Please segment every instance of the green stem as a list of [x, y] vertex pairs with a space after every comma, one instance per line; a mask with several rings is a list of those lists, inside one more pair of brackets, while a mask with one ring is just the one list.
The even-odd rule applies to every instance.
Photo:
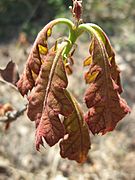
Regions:
[[103, 42], [104, 44], [106, 42], [105, 37], [108, 39], [109, 42], [109, 40], [105, 33], [98, 25], [91, 23], [87, 23], [85, 24], [91, 27], [95, 30], [96, 30], [96, 31], [98, 34], [100, 38]]
[[69, 42], [65, 48], [62, 54], [64, 59], [66, 59], [66, 56], [67, 58], [70, 51], [75, 43], [77, 39], [82, 33], [83, 31], [78, 29], [78, 27], [75, 27], [75, 24], [72, 30], [72, 31], [69, 32], [68, 42], [69, 40]]
[[100, 43], [101, 43], [105, 44], [107, 39], [109, 44], [110, 42], [107, 36], [103, 30], [97, 25], [92, 23], [85, 23], [87, 24], [83, 24], [79, 25], [78, 30], [81, 30], [86, 31], [91, 34], [94, 35], [95, 35], [95, 36], [99, 42]]
[[60, 24], [66, 24], [69, 28], [72, 33], [74, 26], [74, 25], [72, 21], [68, 19], [64, 18], [58, 18], [56, 19], [51, 21], [50, 23], [55, 24], [53, 25]]
[[110, 45], [111, 45], [110, 41], [104, 31], [97, 25], [93, 23], [87, 23], [85, 24], [81, 24], [79, 27], [79, 31], [80, 29], [88, 32], [95, 35], [97, 38], [97, 39], [101, 41], [105, 44], [106, 43], [106, 39]]
[[72, 48], [72, 47], [75, 42], [77, 37], [76, 36], [75, 30], [76, 30], [74, 23], [70, 20], [65, 18], [59, 18], [57, 19], [56, 19], [50, 22], [49, 24], [53, 24], [53, 26], [57, 25], [58, 24], [64, 24], [68, 26], [69, 30], [69, 35], [68, 40], [69, 42], [63, 51], [62, 55], [65, 60], [65, 56], [66, 58], [68, 54]]
[[95, 35], [99, 41], [99, 38], [101, 40], [99, 35], [97, 31], [91, 26], [90, 27], [89, 23], [85, 24], [83, 24], [79, 25], [78, 30], [81, 31], [82, 30], [87, 32], [91, 35]]
[[103, 30], [103, 29], [98, 26], [98, 25], [91, 23], [87, 23], [87, 25], [92, 27], [92, 28], [96, 30], [104, 44], [106, 44], [106, 41], [108, 41], [108, 43], [111, 47], [111, 45], [110, 41], [106, 34]]
[[66, 59], [66, 58], [68, 55], [73, 46], [74, 45], [77, 38], [75, 32], [76, 31], [70, 31], [69, 34], [68, 41], [69, 41], [67, 45], [63, 51], [63, 53], [62, 54], [64, 59]]
[[62, 53], [63, 59], [67, 59], [66, 58], [68, 55], [70, 51], [75, 43], [77, 39], [82, 33], [83, 31], [78, 29], [78, 27], [76, 27], [74, 23], [68, 19], [64, 18], [60, 18], [56, 19], [50, 22], [49, 24], [53, 26], [52, 27], [58, 24], [64, 24], [68, 26], [69, 30], [69, 34], [68, 39], [69, 43], [67, 43], [67, 45], [64, 49]]

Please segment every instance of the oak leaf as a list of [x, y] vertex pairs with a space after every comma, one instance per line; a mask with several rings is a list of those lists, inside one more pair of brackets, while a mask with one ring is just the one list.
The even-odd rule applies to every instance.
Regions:
[[65, 89], [66, 89], [68, 82], [63, 62], [61, 55], [59, 58], [56, 67], [53, 70], [53, 65], [55, 60], [56, 53], [53, 48], [52, 48], [46, 56], [42, 59], [43, 63], [40, 69], [39, 75], [38, 76], [35, 82], [35, 86], [28, 97], [29, 104], [28, 105], [28, 110], [27, 112], [28, 116], [31, 120], [36, 122], [36, 146], [37, 150], [39, 150], [39, 146], [43, 144], [42, 138], [45, 138], [46, 142], [51, 146], [52, 146], [58, 142], [60, 138], [64, 137], [65, 130], [64, 132], [64, 127], [59, 118], [59, 114], [60, 114], [66, 117], [67, 116], [72, 113], [73, 110], [72, 105], [68, 97], [67, 97]]
[[115, 58], [115, 54], [114, 49], [113, 49], [109, 40], [106, 34], [104, 34], [106, 33], [102, 31], [102, 35], [103, 41], [102, 41], [105, 47], [108, 58], [109, 62], [110, 60], [111, 75], [112, 78], [118, 86], [118, 92], [121, 93], [123, 92], [120, 79], [120, 70], [117, 64], [116, 63]]
[[47, 44], [48, 37], [50, 37], [53, 25], [58, 21], [56, 20], [54, 20], [53, 23], [48, 23], [39, 33], [35, 41], [30, 53], [22, 75], [21, 76], [21, 77], [17, 83], [17, 86], [20, 92], [23, 96], [27, 94], [29, 90], [30, 92], [35, 85], [35, 81], [40, 71], [40, 70], [42, 63], [42, 59], [47, 55], [48, 51], [48, 42]]
[[[121, 98], [119, 94], [120, 93], [119, 84], [116, 77], [114, 77], [112, 73], [113, 63], [109, 61], [109, 57], [107, 53], [106, 48], [102, 42], [94, 36], [93, 40], [92, 38], [92, 43], [90, 52], [92, 57], [92, 62], [89, 69], [88, 74], [92, 76], [93, 76], [93, 72], [98, 74], [94, 77], [90, 83], [89, 87], [86, 91], [85, 96], [85, 100], [86, 104], [89, 109], [88, 113], [85, 115], [85, 119], [89, 126], [89, 127], [93, 134], [102, 132], [101, 133], [103, 134], [114, 129], [118, 121], [120, 121], [126, 114], [130, 112], [130, 109], [124, 99]], [[114, 71], [118, 72], [117, 71], [115, 66], [114, 70]], [[118, 73], [117, 78], [119, 75]]]
[[[120, 70], [117, 64], [116, 65], [115, 57], [115, 53], [107, 36], [103, 30], [102, 32], [101, 28], [99, 32], [99, 29], [96, 29], [96, 33], [97, 32], [99, 36], [102, 41], [104, 48], [105, 46], [106, 51], [106, 55], [109, 61], [110, 67], [111, 76], [112, 78], [118, 86], [118, 92], [121, 93], [122, 93], [123, 90], [122, 89], [120, 78]], [[84, 64], [82, 65], [87, 66], [88, 66], [92, 64], [92, 60], [93, 46], [94, 44], [93, 39], [90, 44], [90, 46], [89, 50], [90, 56], [84, 60]], [[90, 83], [98, 74], [98, 72], [93, 72], [91, 76], [88, 71], [85, 75], [85, 77], [86, 83]]]
[[74, 110], [70, 116], [64, 118], [64, 125], [66, 130], [66, 134], [60, 143], [60, 153], [63, 158], [67, 158], [71, 160], [75, 160], [80, 163], [82, 163], [86, 161], [88, 152], [90, 148], [91, 143], [90, 142], [90, 138], [88, 129], [87, 125], [84, 120], [83, 115], [83, 113], [81, 109], [76, 101], [74, 97], [71, 97], [70, 93], [69, 96], [73, 104], [74, 108]]

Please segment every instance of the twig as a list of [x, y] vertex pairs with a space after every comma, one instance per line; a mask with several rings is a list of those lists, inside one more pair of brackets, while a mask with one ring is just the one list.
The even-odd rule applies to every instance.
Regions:
[[0, 122], [5, 123], [10, 123], [17, 120], [17, 118], [21, 116], [21, 114], [22, 116], [25, 111], [26, 111], [27, 107], [28, 106], [24, 106], [23, 108], [17, 111], [16, 110], [8, 112], [7, 112], [5, 116], [0, 117]]

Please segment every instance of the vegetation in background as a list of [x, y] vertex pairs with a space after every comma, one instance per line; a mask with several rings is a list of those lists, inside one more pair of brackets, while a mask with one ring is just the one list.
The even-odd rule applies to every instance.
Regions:
[[[61, 17], [61, 15], [65, 17], [69, 16], [68, 9], [69, 5], [73, 2], [70, 0], [38, 0], [40, 1], [32, 0], [0, 0], [0, 37], [1, 43], [4, 38], [8, 40], [15, 37], [17, 31], [19, 32], [21, 31], [26, 32], [29, 37], [35, 37], [37, 33], [44, 25], [55, 17]], [[135, 20], [135, 1], [133, 0], [125, 1], [127, 0], [117, 0], [113, 1], [107, 0], [83, 0], [83, 7], [85, 12], [83, 18], [85, 22], [90, 21], [94, 23], [97, 22], [102, 28], [103, 26], [108, 35], [115, 36], [119, 36], [126, 31], [123, 29], [128, 27], [132, 34], [133, 29], [135, 32], [134, 18]], [[132, 39], [130, 39], [127, 45], [133, 45]]]
[[55, 17], [56, 15], [60, 14], [65, 11], [71, 1], [59, 0], [18, 0], [1, 0], [0, 3], [0, 37], [1, 41], [4, 40], [8, 40], [13, 37], [17, 35], [17, 32], [23, 31], [24, 32], [31, 36], [35, 36], [37, 33], [43, 26], [45, 24]]
[[130, 25], [130, 21], [134, 20], [135, 16], [135, 1], [133, 0], [129, 0], [128, 2], [125, 0], [117, 0], [113, 1], [107, 0], [84, 0], [84, 11], [85, 9], [84, 19], [87, 21], [98, 22], [102, 27], [103, 25], [105, 29], [109, 35], [116, 35], [116, 34], [120, 35], [122, 26], [125, 22], [126, 26], [129, 22]]

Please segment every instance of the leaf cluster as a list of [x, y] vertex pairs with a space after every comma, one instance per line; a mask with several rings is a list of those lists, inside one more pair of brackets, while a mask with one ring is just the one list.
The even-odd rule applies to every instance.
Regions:
[[[17, 87], [22, 96], [26, 96], [28, 101], [27, 110], [27, 114], [30, 120], [34, 122], [36, 127], [35, 140], [36, 149], [40, 151], [40, 145], [44, 146], [44, 141], [46, 141], [49, 146], [52, 146], [59, 142], [61, 156], [81, 163], [85, 162], [91, 145], [90, 138], [90, 133], [91, 131], [94, 135], [99, 133], [104, 134], [113, 130], [117, 124], [130, 110], [125, 100], [120, 96], [123, 90], [121, 84], [120, 75], [120, 71], [115, 59], [115, 53], [106, 34], [104, 32], [99, 26], [91, 23], [82, 23], [81, 17], [82, 13], [82, 1], [73, 0], [73, 7], [71, 10], [75, 19], [74, 23], [68, 19], [62, 18], [57, 19], [50, 22], [40, 31], [34, 43], [25, 66], [23, 73], [17, 83]], [[85, 31], [91, 35], [91, 39], [89, 49], [89, 56], [84, 60], [83, 65], [88, 69], [84, 76], [85, 82], [89, 85], [84, 94], [84, 98], [88, 111], [84, 113], [76, 99], [68, 90], [68, 74], [72, 74], [73, 70], [72, 67], [74, 63], [74, 51], [73, 47], [76, 41]], [[53, 32], [53, 27], [58, 24], [66, 24], [69, 30], [69, 36], [66, 40], [65, 38], [57, 39], [51, 47], [48, 40]], [[10, 61], [5, 70], [0, 70], [2, 78], [9, 82], [16, 84], [16, 79], [12, 78], [15, 67]], [[9, 68], [12, 75], [11, 77], [6, 75]]]
[[[44, 140], [51, 146], [55, 145], [56, 143], [60, 141], [60, 153], [63, 158], [67, 158], [81, 163], [87, 159], [87, 155], [90, 148], [90, 131], [94, 134], [102, 133], [103, 134], [113, 130], [117, 124], [130, 110], [125, 100], [120, 97], [122, 90], [120, 79], [120, 71], [115, 60], [115, 54], [109, 40], [106, 35], [98, 26], [91, 24], [81, 24], [76, 28], [68, 21], [64, 19], [58, 19], [47, 24], [43, 30], [39, 33], [28, 58], [23, 74], [17, 84], [17, 86], [22, 95], [27, 95], [28, 102], [27, 114], [30, 119], [35, 122], [36, 128], [36, 149], [40, 150], [40, 145], [44, 145]], [[84, 99], [89, 111], [85, 115], [80, 106], [75, 98], [67, 89], [68, 83], [67, 73], [72, 73], [72, 65], [74, 64], [72, 46], [75, 41], [85, 30], [91, 33], [91, 40], [89, 50], [89, 57], [84, 60], [84, 66], [89, 66], [88, 70], [85, 74], [85, 80], [87, 84], [89, 84], [88, 88], [85, 93]], [[60, 23], [60, 21], [71, 25], [69, 40], [64, 40], [61, 42], [56, 41], [52, 47], [48, 49], [48, 39], [51, 35], [54, 24]]]

